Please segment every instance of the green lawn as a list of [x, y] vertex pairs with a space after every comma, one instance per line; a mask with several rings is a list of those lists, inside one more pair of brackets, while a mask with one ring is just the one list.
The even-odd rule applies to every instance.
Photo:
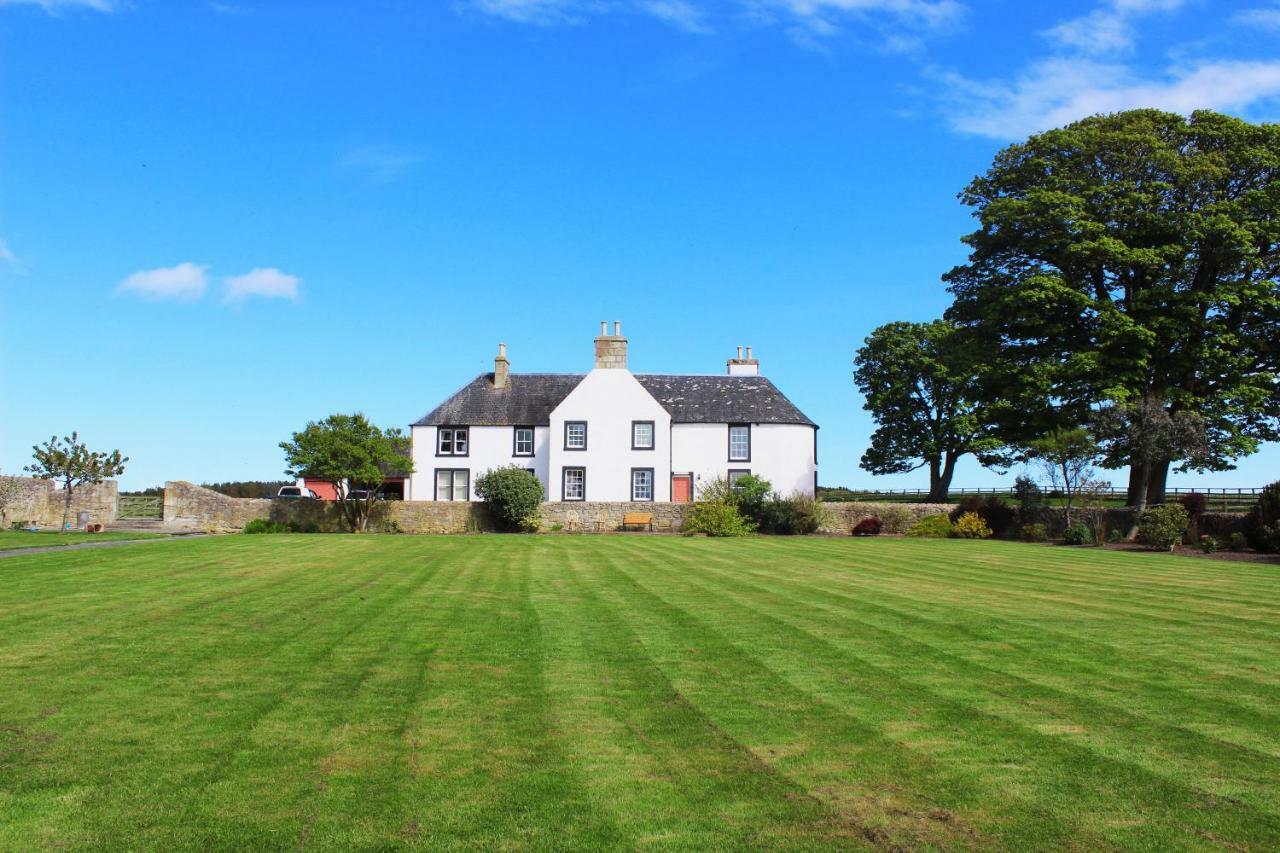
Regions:
[[47, 547], [101, 541], [135, 540], [160, 537], [167, 534], [143, 533], [136, 533], [124, 531], [110, 531], [94, 534], [73, 531], [61, 535], [56, 531], [40, 531], [34, 532], [6, 530], [0, 532], [0, 551], [38, 547]]
[[193, 849], [398, 847], [623, 848], [995, 847], [1008, 849], [1203, 848], [1275, 850], [1280, 843], [1280, 569], [1156, 555], [950, 540], [759, 539], [728, 541], [637, 535], [622, 537], [220, 537], [0, 559], [0, 848]]

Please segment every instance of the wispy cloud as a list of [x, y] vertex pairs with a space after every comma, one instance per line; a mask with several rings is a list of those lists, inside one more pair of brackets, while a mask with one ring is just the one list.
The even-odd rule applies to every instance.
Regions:
[[208, 266], [187, 262], [174, 266], [138, 271], [123, 279], [117, 286], [117, 292], [133, 294], [150, 299], [194, 300], [203, 295], [207, 285], [207, 274]]
[[229, 276], [224, 278], [224, 302], [240, 302], [249, 297], [278, 298], [296, 300], [301, 280], [297, 277], [283, 272], [275, 268], [256, 268], [248, 273], [240, 276]]
[[516, 22], [544, 25], [584, 22], [592, 16], [623, 13], [647, 15], [689, 33], [709, 33], [717, 30], [715, 14], [727, 21], [745, 19], [757, 25], [777, 25], [797, 44], [812, 47], [854, 25], [869, 26], [884, 34], [886, 49], [901, 51], [908, 45], [914, 50], [922, 33], [939, 31], [959, 21], [966, 10], [960, 0], [737, 0], [715, 4], [696, 0], [469, 0], [465, 8]]
[[9, 264], [17, 264], [17, 257], [8, 246], [5, 240], [0, 237], [0, 263]]
[[1242, 113], [1280, 96], [1280, 61], [1206, 61], [1192, 67], [1176, 67], [1156, 75], [1142, 75], [1128, 65], [1065, 57], [1037, 62], [1011, 81], [975, 81], [958, 74], [933, 72], [945, 89], [945, 105], [952, 128], [965, 133], [1008, 140], [1069, 123], [1091, 115], [1145, 107], [1184, 113], [1203, 108]]
[[371, 182], [381, 184], [393, 182], [407, 174], [424, 159], [421, 154], [380, 146], [369, 146], [352, 150], [342, 157], [339, 164], [343, 169], [358, 173]]
[[0, 0], [0, 7], [9, 6], [36, 6], [52, 14], [75, 9], [84, 9], [102, 12], [111, 12], [121, 8], [122, 4], [119, 0]]
[[1273, 5], [1268, 7], [1260, 7], [1240, 10], [1232, 16], [1232, 22], [1241, 26], [1270, 31], [1280, 31], [1280, 5]]
[[1136, 19], [1152, 14], [1178, 11], [1184, 4], [1186, 0], [1109, 0], [1086, 15], [1060, 22], [1044, 33], [1048, 38], [1059, 45], [1085, 53], [1096, 55], [1126, 52], [1132, 50], [1134, 43], [1134, 24]]

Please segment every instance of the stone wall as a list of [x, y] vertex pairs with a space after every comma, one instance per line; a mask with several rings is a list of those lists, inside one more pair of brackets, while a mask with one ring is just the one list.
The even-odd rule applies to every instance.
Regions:
[[828, 508], [829, 520], [820, 530], [824, 533], [849, 535], [855, 524], [866, 517], [882, 517], [887, 510], [894, 511], [907, 510], [912, 516], [912, 523], [926, 516], [940, 514], [948, 514], [955, 508], [956, 504], [937, 504], [894, 502], [829, 502], [824, 504]]
[[653, 515], [653, 530], [665, 532], [677, 532], [682, 526], [688, 505], [662, 502], [549, 502], [541, 505], [542, 531], [561, 529], [568, 531], [609, 532], [621, 529], [624, 515], [629, 512], [649, 513]]
[[[15, 521], [29, 522], [43, 528], [57, 528], [62, 522], [65, 494], [61, 489], [57, 489], [52, 481], [18, 477], [6, 479], [19, 482], [24, 495], [6, 509], [3, 521], [5, 528]], [[116, 481], [109, 480], [102, 483], [80, 486], [73, 490], [71, 508], [68, 519], [73, 526], [77, 526], [78, 513], [84, 511], [90, 514], [89, 522], [107, 524], [116, 518], [118, 489]]]
[[176, 531], [200, 531], [215, 532], [241, 529], [251, 519], [269, 517], [274, 501], [256, 498], [232, 498], [185, 481], [170, 481], [165, 484], [163, 508], [163, 527]]

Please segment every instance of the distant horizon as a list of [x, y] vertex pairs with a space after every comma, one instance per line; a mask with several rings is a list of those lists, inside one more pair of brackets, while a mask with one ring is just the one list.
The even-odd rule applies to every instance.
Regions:
[[[312, 419], [359, 410], [383, 426], [406, 426], [479, 371], [490, 369], [499, 341], [509, 344], [512, 365], [585, 372], [600, 318], [623, 320], [635, 373], [716, 375], [738, 345], [752, 344], [763, 373], [818, 425], [819, 483], [863, 489], [923, 488], [924, 471], [875, 478], [857, 467], [874, 426], [852, 381], [854, 352], [878, 324], [939, 318], [951, 301], [940, 276], [964, 260], [973, 218], [956, 196], [1007, 145], [1091, 114], [1132, 108], [1215, 109], [1258, 122], [1280, 119], [1280, 6], [1260, 0], [1013, 4], [979, 0], [870, 0], [864, 3], [732, 0], [588, 3], [577, 0], [462, 0], [451, 4], [141, 3], [118, 0], [0, 0], [0, 73], [7, 79], [0, 158], [0, 473], [20, 474], [33, 444], [77, 429], [90, 446], [131, 456], [121, 487], [138, 491], [173, 479], [220, 482], [265, 478], [284, 461], [277, 445]], [[1169, 476], [1170, 487], [1251, 487], [1280, 479], [1280, 444], [1268, 444], [1233, 471]], [[1013, 481], [965, 457], [954, 482], [974, 489]]]

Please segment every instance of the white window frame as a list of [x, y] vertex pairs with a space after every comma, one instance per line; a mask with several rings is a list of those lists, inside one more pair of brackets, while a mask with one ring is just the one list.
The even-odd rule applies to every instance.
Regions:
[[[562, 500], [577, 502], [585, 501], [585, 489], [586, 471], [585, 467], [579, 466], [567, 466], [562, 469]], [[580, 491], [577, 496], [570, 496], [569, 479], [571, 473], [580, 475], [581, 480], [580, 485]]]
[[[728, 462], [751, 462], [751, 428], [749, 424], [729, 424], [728, 429]], [[735, 455], [735, 430], [745, 437], [744, 449], [740, 448], [738, 452], [741, 455]]]
[[[458, 501], [470, 501], [470, 469], [436, 468], [434, 474], [434, 500], [439, 501], [451, 502]], [[441, 481], [441, 475], [448, 475], [448, 497], [442, 496]], [[462, 478], [461, 489], [463, 493], [462, 497], [458, 497], [459, 474]]]
[[[583, 451], [587, 450], [588, 432], [587, 421], [566, 421], [564, 425], [564, 449], [567, 451]], [[581, 445], [571, 443], [571, 430], [576, 427], [581, 427]]]
[[[656, 473], [654, 468], [631, 468], [631, 501], [636, 502], [653, 502], [655, 498]], [[641, 494], [638, 488], [637, 475], [643, 475], [647, 480], [646, 486], [647, 494]]]
[[[655, 449], [656, 443], [656, 423], [653, 421], [632, 421], [631, 450], [651, 450]], [[641, 444], [637, 439], [637, 431], [641, 428], [646, 428], [648, 432], [648, 444]]]
[[[524, 457], [529, 457], [534, 455], [535, 443], [535, 431], [534, 427], [528, 426], [518, 426], [514, 428], [513, 441], [513, 456]], [[528, 447], [527, 451], [521, 449], [522, 440], [520, 435], [527, 432], [527, 443]]]
[[[437, 439], [436, 456], [469, 456], [469, 427], [437, 427]], [[446, 442], [449, 450], [446, 450]]]

